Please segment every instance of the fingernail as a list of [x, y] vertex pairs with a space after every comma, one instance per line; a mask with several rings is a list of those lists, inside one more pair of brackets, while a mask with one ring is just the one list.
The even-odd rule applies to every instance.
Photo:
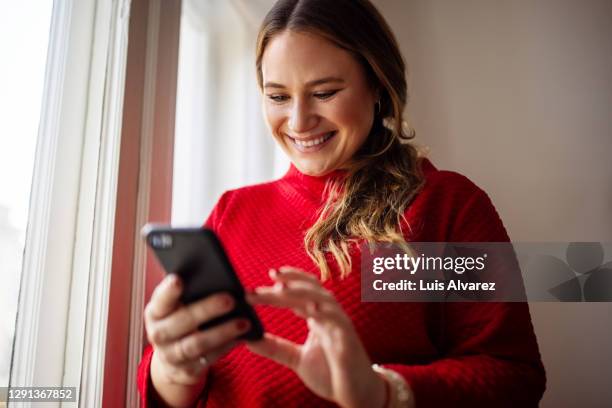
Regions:
[[223, 308], [227, 309], [231, 308], [233, 306], [233, 302], [234, 302], [232, 297], [228, 295], [223, 295], [221, 299], [221, 303]]
[[271, 278], [275, 278], [277, 275], [278, 274], [276, 270], [274, 269], [269, 269], [268, 273]]
[[250, 324], [249, 321], [245, 320], [238, 320], [236, 324], [237, 329], [242, 332], [247, 330]]
[[171, 275], [170, 273], [166, 279], [166, 284], [169, 286], [174, 286], [178, 284], [178, 278], [173, 272]]

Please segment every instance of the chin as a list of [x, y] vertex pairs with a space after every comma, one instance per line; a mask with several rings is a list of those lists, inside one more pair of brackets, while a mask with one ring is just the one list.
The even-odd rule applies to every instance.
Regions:
[[309, 176], [322, 176], [334, 170], [332, 167], [326, 163], [305, 163], [299, 160], [293, 161], [293, 163], [300, 172]]

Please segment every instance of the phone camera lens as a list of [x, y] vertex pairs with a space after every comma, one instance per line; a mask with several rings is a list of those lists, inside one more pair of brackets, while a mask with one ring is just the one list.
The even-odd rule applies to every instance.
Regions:
[[159, 249], [167, 249], [172, 247], [173, 239], [172, 241], [172, 236], [168, 234], [156, 234], [151, 237], [151, 244], [154, 248]]

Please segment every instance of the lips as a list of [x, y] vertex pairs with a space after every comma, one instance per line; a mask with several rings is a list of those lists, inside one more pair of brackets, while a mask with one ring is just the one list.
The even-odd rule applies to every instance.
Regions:
[[294, 143], [298, 146], [306, 148], [311, 147], [317, 146], [324, 143], [335, 135], [336, 131], [332, 131], [318, 137], [305, 140], [295, 139], [296, 138], [291, 138]]
[[302, 153], [311, 153], [319, 151], [327, 145], [329, 140], [333, 138], [337, 133], [337, 129], [329, 132], [309, 137], [301, 138], [294, 138], [285, 133], [285, 136], [290, 139], [295, 149]]

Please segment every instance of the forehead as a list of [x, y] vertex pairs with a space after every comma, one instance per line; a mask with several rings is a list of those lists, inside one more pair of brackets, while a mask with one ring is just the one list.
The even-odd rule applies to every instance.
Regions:
[[262, 74], [265, 81], [270, 81], [290, 86], [329, 76], [342, 78], [347, 81], [354, 80], [365, 80], [361, 66], [349, 52], [337, 46], [325, 38], [314, 34], [297, 32], [286, 30], [272, 38], [265, 49], [262, 60]]

